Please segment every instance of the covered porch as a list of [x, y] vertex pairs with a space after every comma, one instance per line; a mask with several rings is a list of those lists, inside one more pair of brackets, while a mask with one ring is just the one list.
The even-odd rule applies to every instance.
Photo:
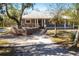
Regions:
[[36, 28], [45, 28], [47, 23], [47, 20], [49, 19], [41, 18], [34, 18], [30, 19], [31, 18], [27, 19], [23, 19], [21, 24], [22, 24], [23, 27], [27, 27]]
[[52, 18], [49, 12], [45, 11], [41, 11], [33, 10], [33, 11], [27, 14], [22, 16], [22, 23], [23, 27], [30, 27], [34, 28], [32, 27], [41, 28], [45, 28], [47, 24], [47, 19], [48, 21], [51, 17]]

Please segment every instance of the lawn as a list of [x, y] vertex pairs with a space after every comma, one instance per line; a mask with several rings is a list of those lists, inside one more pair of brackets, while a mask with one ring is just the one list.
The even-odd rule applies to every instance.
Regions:
[[58, 30], [57, 33], [57, 37], [53, 37], [55, 31], [53, 30], [48, 30], [46, 34], [50, 36], [52, 36], [51, 40], [56, 43], [65, 43], [63, 42], [68, 43], [72, 43], [75, 37], [75, 36], [74, 32], [70, 31], [62, 31]]

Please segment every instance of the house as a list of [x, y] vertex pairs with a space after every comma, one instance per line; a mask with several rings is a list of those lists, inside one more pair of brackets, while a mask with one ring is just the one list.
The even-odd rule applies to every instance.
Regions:
[[[53, 18], [56, 13], [56, 11], [45, 11], [33, 10], [33, 11], [27, 14], [24, 14], [22, 17], [22, 26], [24, 27], [37, 28], [45, 28], [47, 25], [47, 28], [54, 28], [54, 24], [49, 24], [48, 21], [49, 19]], [[72, 26], [67, 24], [66, 21], [66, 19], [72, 19], [68, 16], [66, 16], [62, 15], [61, 17], [63, 18], [64, 22], [64, 24], [58, 24], [57, 27], [60, 28], [72, 28]], [[67, 25], [68, 25], [68, 26], [67, 27]]]
[[27, 27], [31, 27], [42, 28], [46, 27], [47, 24], [49, 19], [52, 18], [52, 17], [49, 11], [43, 11], [33, 10], [32, 12], [22, 16], [22, 26]]

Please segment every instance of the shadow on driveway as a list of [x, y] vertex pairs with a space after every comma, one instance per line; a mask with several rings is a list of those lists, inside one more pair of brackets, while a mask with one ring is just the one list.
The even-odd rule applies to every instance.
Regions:
[[13, 56], [11, 55], [16, 56], [43, 56], [44, 55], [45, 56], [50, 55], [63, 56], [67, 55], [68, 53], [68, 49], [67, 48], [63, 48], [57, 45], [51, 44], [36, 44], [38, 45], [33, 45], [23, 46], [19, 46], [15, 48], [13, 48], [14, 53], [8, 55], [10, 55]]

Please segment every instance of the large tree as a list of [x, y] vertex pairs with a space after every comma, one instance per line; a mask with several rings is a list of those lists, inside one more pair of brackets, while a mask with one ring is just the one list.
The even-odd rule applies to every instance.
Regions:
[[[22, 20], [22, 16], [25, 9], [31, 7], [32, 5], [31, 3], [22, 3], [22, 4], [17, 4], [17, 5], [21, 5], [20, 10], [14, 8], [13, 4], [9, 4], [7, 3], [5, 5], [6, 6], [6, 13], [7, 13], [7, 15], [9, 18], [13, 19], [17, 24], [18, 25], [18, 28], [21, 28], [21, 20]], [[10, 11], [9, 11], [9, 6], [11, 7], [11, 11], [13, 8], [14, 12], [10, 14]], [[17, 14], [19, 15], [17, 16]], [[19, 11], [19, 12], [18, 11]], [[19, 13], [19, 14], [18, 13]], [[11, 15], [12, 14], [12, 15]]]
[[[55, 36], [57, 36], [57, 24], [62, 22], [61, 13], [62, 11], [66, 9], [68, 4], [64, 4], [56, 3], [55, 4], [51, 4], [49, 5], [51, 10], [55, 11], [54, 18], [53, 16], [51, 20], [50, 18], [50, 22], [55, 24]], [[56, 7], [53, 7], [54, 6]], [[68, 7], [69, 7], [69, 6], [68, 5]]]

